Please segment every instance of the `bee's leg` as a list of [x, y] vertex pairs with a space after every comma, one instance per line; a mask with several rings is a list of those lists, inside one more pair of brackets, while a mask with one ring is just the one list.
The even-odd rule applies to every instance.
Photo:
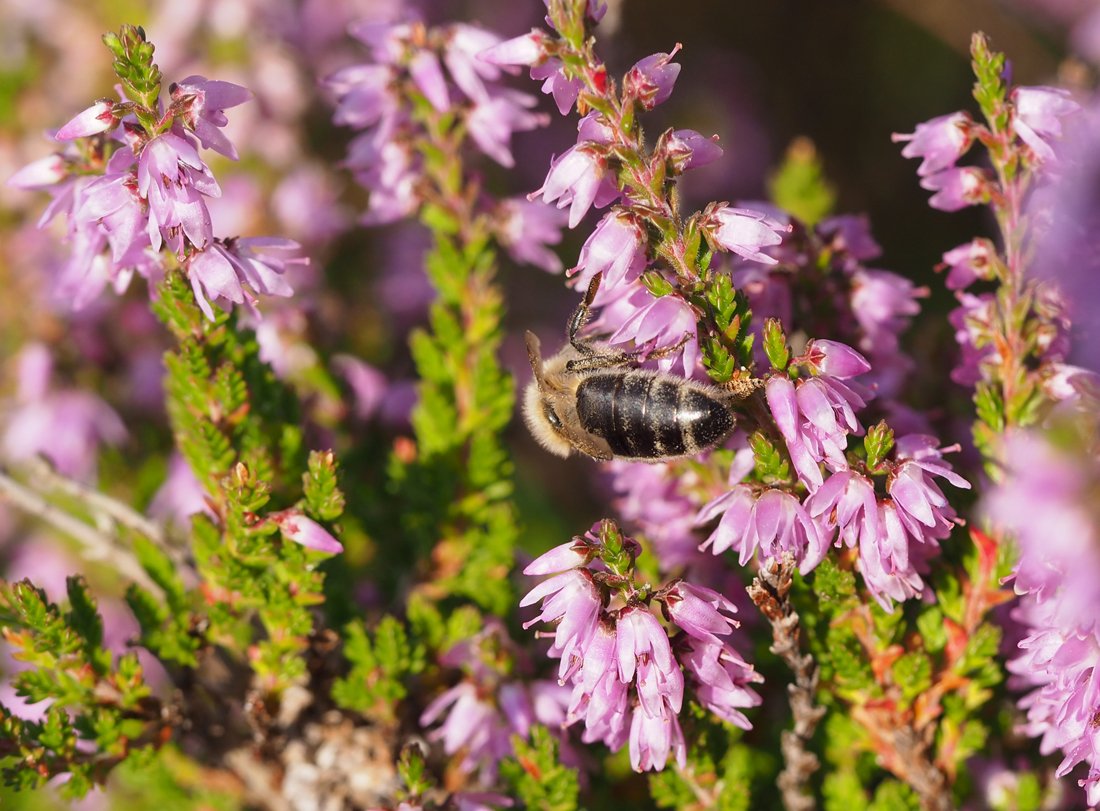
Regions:
[[597, 354], [588, 341], [581, 340], [578, 336], [588, 319], [590, 307], [598, 290], [602, 277], [602, 273], [596, 273], [591, 281], [582, 301], [574, 311], [570, 319], [568, 327], [568, 339], [571, 345], [581, 354], [585, 356], [591, 356]]
[[630, 352], [616, 351], [597, 354], [589, 347], [585, 357], [570, 360], [567, 364], [567, 369], [571, 371], [579, 371], [613, 367], [624, 365], [637, 365], [642, 359], [643, 354], [645, 360], [660, 359], [676, 353], [690, 340], [690, 334], [685, 334], [681, 340], [672, 346], [664, 347], [647, 353], [640, 351]]

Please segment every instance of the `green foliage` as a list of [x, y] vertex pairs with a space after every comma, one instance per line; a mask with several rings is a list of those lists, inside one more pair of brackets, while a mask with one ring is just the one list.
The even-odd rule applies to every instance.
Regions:
[[931, 687], [932, 681], [932, 664], [930, 660], [923, 652], [914, 650], [908, 652], [895, 661], [892, 670], [894, 683], [900, 687], [902, 695], [907, 701], [912, 701], [915, 697]]
[[1001, 131], [1007, 124], [1007, 111], [1004, 104], [1007, 90], [1004, 80], [1005, 54], [991, 50], [986, 36], [980, 32], [973, 34], [970, 48], [973, 72], [976, 78], [973, 94], [982, 112], [995, 131]]
[[32, 703], [52, 701], [42, 721], [22, 721], [0, 705], [0, 774], [5, 784], [22, 790], [41, 787], [47, 780], [62, 773], [70, 776], [63, 789], [67, 796], [81, 797], [94, 785], [103, 782], [112, 769], [132, 752], [150, 745], [161, 720], [135, 654], [120, 656], [112, 669], [111, 654], [102, 647], [103, 623], [81, 577], [68, 578], [69, 609], [65, 612], [47, 600], [44, 593], [26, 581], [14, 584], [0, 582], [0, 631], [17, 659], [30, 666], [14, 677], [15, 692]]
[[884, 421], [881, 421], [868, 429], [863, 441], [867, 468], [872, 471], [877, 469], [882, 462], [894, 447], [894, 433]]
[[[161, 73], [153, 61], [154, 45], [147, 41], [144, 29], [139, 26], [123, 25], [118, 34], [110, 33], [104, 35], [103, 41], [114, 56], [113, 69], [120, 81], [124, 94], [132, 101], [151, 111], [155, 108], [161, 85]], [[139, 120], [148, 127], [147, 116], [139, 116]]]
[[705, 314], [704, 325], [714, 324], [715, 331], [703, 338], [700, 343], [704, 365], [712, 379], [718, 383], [727, 383], [741, 367], [750, 368], [752, 364], [752, 349], [754, 337], [748, 329], [751, 317], [751, 312], [744, 294], [735, 289], [728, 274], [721, 272], [707, 272], [703, 295], [692, 300]]
[[770, 318], [765, 320], [763, 332], [763, 346], [767, 357], [773, 369], [782, 372], [786, 371], [790, 358], [790, 349], [781, 323], [778, 319]]
[[921, 806], [918, 795], [907, 784], [894, 780], [886, 780], [877, 787], [873, 800], [867, 807], [871, 811], [920, 811]]
[[391, 720], [396, 718], [397, 705], [408, 693], [404, 682], [410, 675], [422, 672], [426, 664], [424, 645], [413, 642], [400, 622], [391, 617], [384, 617], [370, 633], [361, 621], [350, 622], [344, 629], [344, 654], [350, 665], [349, 674], [333, 683], [332, 700], [345, 709], [360, 712], [371, 712], [373, 716]]
[[808, 226], [812, 226], [831, 213], [836, 202], [836, 192], [826, 179], [822, 163], [812, 143], [808, 139], [800, 138], [793, 142], [786, 152], [783, 162], [769, 180], [769, 197], [777, 206], [789, 212]]
[[573, 811], [578, 808], [578, 776], [576, 770], [560, 764], [557, 742], [545, 727], [536, 726], [531, 729], [530, 744], [517, 736], [512, 737], [514, 756], [501, 762], [500, 767], [501, 778], [510, 789], [509, 794], [517, 798], [523, 807], [532, 811]]
[[761, 431], [756, 431], [749, 438], [749, 444], [753, 452], [756, 474], [760, 481], [765, 483], [786, 482], [790, 481], [790, 464], [785, 454], [781, 452], [773, 440]]

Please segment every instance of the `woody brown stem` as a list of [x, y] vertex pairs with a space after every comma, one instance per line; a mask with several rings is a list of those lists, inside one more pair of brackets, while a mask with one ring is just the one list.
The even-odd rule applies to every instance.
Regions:
[[806, 749], [826, 709], [815, 705], [814, 698], [818, 683], [818, 668], [812, 656], [800, 650], [800, 620], [789, 599], [789, 595], [795, 563], [792, 555], [786, 554], [781, 561], [774, 561], [761, 569], [748, 590], [750, 597], [771, 624], [773, 636], [771, 652], [781, 657], [794, 675], [794, 681], [786, 686], [794, 723], [793, 729], [784, 731], [781, 736], [781, 749], [785, 764], [778, 781], [784, 807], [789, 811], [812, 811], [817, 803], [808, 790], [808, 781], [820, 766], [817, 756]]

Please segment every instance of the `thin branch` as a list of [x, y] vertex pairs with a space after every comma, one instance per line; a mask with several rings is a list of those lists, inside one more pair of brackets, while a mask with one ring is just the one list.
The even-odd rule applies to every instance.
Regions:
[[159, 548], [181, 569], [192, 569], [191, 563], [184, 550], [170, 542], [163, 527], [125, 503], [58, 473], [48, 462], [40, 458], [35, 458], [24, 465], [32, 481], [41, 482], [43, 486], [34, 488], [39, 491], [46, 489], [62, 493], [76, 499], [91, 512], [98, 526], [118, 524], [147, 538]]
[[800, 620], [789, 599], [789, 595], [795, 563], [792, 555], [786, 554], [781, 561], [774, 561], [761, 569], [748, 590], [750, 597], [771, 624], [773, 636], [771, 652], [781, 657], [793, 673], [794, 682], [786, 686], [795, 728], [781, 732], [781, 748], [785, 766], [778, 779], [784, 806], [788, 811], [812, 811], [817, 803], [808, 790], [808, 781], [820, 766], [818, 759], [807, 747], [825, 711], [825, 707], [815, 706], [814, 698], [818, 683], [819, 673], [813, 656], [800, 650]]
[[160, 594], [161, 589], [148, 575], [131, 552], [117, 536], [110, 535], [85, 523], [53, 504], [40, 494], [11, 477], [5, 467], [0, 466], [0, 495], [17, 508], [39, 518], [76, 541], [84, 548], [85, 554], [88, 559], [107, 561], [124, 576], [146, 589]]

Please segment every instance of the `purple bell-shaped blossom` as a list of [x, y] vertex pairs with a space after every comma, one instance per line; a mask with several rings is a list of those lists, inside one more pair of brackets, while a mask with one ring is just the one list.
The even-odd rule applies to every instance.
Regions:
[[671, 53], [657, 53], [644, 58], [636, 63], [625, 75], [623, 81], [624, 96], [637, 101], [643, 109], [650, 110], [667, 100], [670, 96], [681, 68], [680, 64], [671, 61], [680, 47], [676, 46]]
[[598, 624], [602, 601], [588, 570], [574, 569], [554, 576], [536, 586], [521, 601], [519, 606], [524, 607], [543, 600], [540, 614], [524, 624], [524, 628], [543, 622], [558, 622], [551, 653], [562, 659], [559, 674], [560, 679], [577, 663], [571, 659], [583, 659], [585, 649]]
[[906, 134], [894, 133], [892, 137], [894, 142], [908, 142], [902, 150], [903, 157], [923, 159], [917, 170], [919, 176], [924, 177], [935, 174], [955, 165], [956, 161], [968, 150], [973, 140], [973, 122], [968, 114], [961, 111], [937, 117], [917, 125], [914, 132]]
[[669, 616], [674, 623], [689, 635], [704, 641], [720, 642], [716, 637], [730, 634], [740, 624], [732, 617], [737, 611], [736, 606], [726, 598], [717, 592], [707, 588], [679, 581], [666, 590], [663, 601]]
[[615, 288], [621, 284], [633, 282], [641, 275], [647, 262], [645, 233], [633, 215], [623, 210], [613, 209], [602, 218], [581, 249], [577, 266], [566, 272], [573, 279], [572, 285], [584, 291], [597, 273], [602, 274], [601, 288]]
[[283, 537], [308, 548], [331, 554], [337, 554], [343, 552], [343, 546], [336, 538], [319, 524], [303, 515], [300, 511], [291, 509], [268, 516], [278, 527]]
[[690, 169], [701, 167], [709, 164], [721, 157], [723, 151], [719, 145], [717, 135], [708, 138], [693, 130], [683, 129], [673, 131], [659, 142], [656, 154], [663, 155], [669, 162], [674, 174], [680, 174]]
[[933, 208], [948, 212], [957, 211], [969, 206], [985, 202], [989, 197], [988, 182], [985, 174], [981, 169], [965, 166], [948, 168], [936, 173], [922, 177], [920, 184], [922, 188], [936, 193], [929, 199], [929, 205]]
[[496, 231], [498, 239], [514, 260], [518, 262], [533, 265], [551, 273], [559, 273], [563, 266], [559, 255], [548, 246], [560, 244], [566, 219], [565, 213], [549, 205], [520, 198], [511, 198], [501, 202], [496, 210]]
[[[581, 143], [570, 148], [553, 162], [542, 187], [530, 195], [529, 200], [540, 196], [547, 203], [557, 202], [557, 208], [569, 207], [568, 227], [574, 228], [597, 201], [597, 197], [605, 181], [606, 161], [592, 146]], [[610, 199], [603, 204], [611, 203]]]
[[741, 208], [737, 208], [721, 205], [704, 218], [704, 225], [715, 244], [746, 259], [766, 264], [776, 264], [776, 259], [761, 252], [764, 247], [779, 245], [782, 241], [782, 234], [789, 232], [790, 226], [785, 226], [762, 212]]
[[719, 641], [700, 638], [690, 638], [677, 645], [677, 654], [685, 669], [685, 673], [695, 685], [694, 692], [700, 703], [720, 718], [742, 729], [751, 729], [752, 724], [740, 709], [761, 705], [762, 697], [748, 685], [764, 681], [762, 677], [727, 644]]
[[63, 125], [55, 134], [56, 140], [63, 141], [89, 136], [108, 131], [116, 127], [119, 121], [113, 113], [114, 102], [110, 100], [100, 100]]
[[481, 151], [503, 166], [510, 168], [515, 164], [510, 147], [511, 136], [514, 132], [529, 131], [547, 125], [549, 118], [544, 114], [528, 110], [535, 103], [535, 99], [528, 95], [503, 89], [497, 91], [496, 95], [477, 100], [467, 119], [470, 136]]
[[988, 239], [978, 238], [943, 253], [943, 267], [948, 271], [944, 282], [948, 289], [955, 291], [967, 289], [974, 281], [989, 279], [993, 269], [992, 263], [996, 255], [996, 249]]
[[731, 548], [738, 552], [740, 565], [746, 565], [758, 551], [764, 561], [779, 559], [785, 553], [790, 553], [799, 565], [799, 571], [804, 574], [815, 568], [827, 553], [827, 542], [803, 505], [792, 494], [769, 488], [760, 493], [748, 484], [740, 484], [703, 506], [696, 518], [696, 526], [702, 526], [721, 516], [717, 526], [700, 548], [707, 549], [717, 555]]
[[211, 219], [204, 198], [220, 196], [221, 191], [213, 176], [193, 145], [181, 136], [168, 132], [149, 141], [139, 153], [137, 171], [138, 192], [148, 201], [149, 209], [148, 233], [153, 249], [159, 250], [163, 240], [178, 253], [182, 251], [181, 234], [196, 248], [203, 249], [213, 238]]
[[1013, 88], [1010, 96], [1015, 112], [1013, 126], [1017, 135], [1029, 146], [1042, 162], [1056, 157], [1050, 142], [1055, 142], [1062, 137], [1062, 119], [1080, 110], [1080, 106], [1073, 100], [1069, 91], [1059, 88], [1037, 86], [1033, 87], [1024, 86]]
[[230, 82], [206, 79], [202, 76], [192, 75], [173, 85], [172, 96], [174, 101], [186, 103], [183, 119], [185, 126], [192, 131], [204, 147], [216, 151], [233, 160], [237, 160], [238, 156], [235, 148], [222, 131], [229, 122], [223, 110], [245, 103], [253, 96], [246, 88]]
[[691, 305], [678, 296], [672, 294], [656, 298], [646, 295], [641, 297], [643, 302], [608, 339], [610, 344], [632, 343], [636, 350], [646, 353], [681, 345], [679, 351], [659, 358], [657, 363], [659, 370], [670, 371], [680, 364], [685, 377], [691, 377], [695, 372], [700, 354], [697, 331], [697, 315]]
[[628, 607], [620, 614], [617, 624], [617, 652], [618, 673], [620, 680], [627, 684], [635, 682], [642, 710], [653, 716], [660, 714], [665, 703], [676, 714], [682, 707], [684, 684], [682, 671], [673, 656], [666, 631], [651, 611], [642, 607]]

